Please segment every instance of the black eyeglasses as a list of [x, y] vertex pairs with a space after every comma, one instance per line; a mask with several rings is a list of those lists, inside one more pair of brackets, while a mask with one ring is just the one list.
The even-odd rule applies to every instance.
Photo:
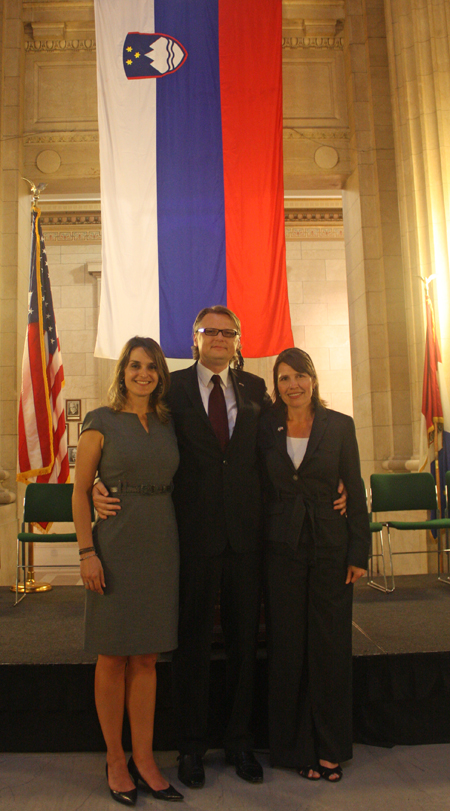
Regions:
[[197, 333], [202, 333], [209, 337], [216, 337], [220, 333], [222, 333], [223, 337], [228, 338], [235, 338], [240, 335], [237, 330], [233, 329], [201, 328], [196, 330]]

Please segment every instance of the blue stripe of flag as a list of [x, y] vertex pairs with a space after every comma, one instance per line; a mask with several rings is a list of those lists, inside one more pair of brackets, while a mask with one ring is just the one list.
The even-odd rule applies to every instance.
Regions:
[[192, 0], [155, 0], [155, 31], [177, 38], [187, 50], [188, 56], [183, 66], [173, 74], [157, 79], [157, 175], [160, 312], [160, 343], [166, 355], [175, 358], [188, 357], [191, 344], [192, 325], [197, 312], [205, 306], [227, 302], [223, 171], [218, 37], [218, 0], [195, 0], [195, 14], [192, 13]]

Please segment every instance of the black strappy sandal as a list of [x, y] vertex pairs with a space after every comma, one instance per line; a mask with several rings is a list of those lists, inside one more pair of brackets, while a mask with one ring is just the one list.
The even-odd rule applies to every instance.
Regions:
[[[337, 783], [342, 779], [343, 775], [342, 769], [339, 764], [335, 767], [330, 768], [319, 764], [318, 768], [321, 778], [322, 778], [331, 783]], [[335, 775], [337, 776], [333, 779], [330, 779]]]
[[[299, 776], [309, 780], [314, 781], [320, 780], [320, 773], [319, 766], [308, 766], [301, 769], [299, 767], [298, 772]], [[316, 776], [310, 776], [309, 773], [311, 770], [319, 774]]]

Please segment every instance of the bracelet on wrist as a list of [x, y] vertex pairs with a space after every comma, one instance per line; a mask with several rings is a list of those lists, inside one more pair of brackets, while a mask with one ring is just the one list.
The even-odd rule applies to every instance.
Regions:
[[90, 558], [97, 557], [98, 557], [96, 553], [94, 551], [94, 553], [86, 555], [86, 556], [80, 558], [80, 563]]
[[90, 547], [79, 548], [79, 554], [80, 556], [85, 553], [95, 551], [95, 547], [94, 546], [90, 546]]

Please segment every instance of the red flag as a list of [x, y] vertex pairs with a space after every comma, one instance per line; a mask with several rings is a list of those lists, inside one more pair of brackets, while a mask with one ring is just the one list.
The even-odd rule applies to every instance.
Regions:
[[28, 326], [24, 349], [22, 373], [22, 386], [19, 409], [19, 472], [16, 480], [25, 482], [36, 477], [38, 482], [66, 482], [70, 479], [67, 449], [67, 439], [62, 391], [64, 384], [64, 374], [52, 300], [50, 281], [44, 242], [40, 222], [40, 210], [34, 206], [33, 211], [30, 277], [28, 300]]
[[435, 422], [439, 423], [443, 426], [443, 413], [438, 378], [438, 363], [442, 362], [439, 345], [436, 333], [433, 307], [430, 297], [426, 294], [426, 313], [427, 321], [423, 385], [422, 408], [422, 414], [424, 415], [429, 445], [433, 442], [434, 438]]

